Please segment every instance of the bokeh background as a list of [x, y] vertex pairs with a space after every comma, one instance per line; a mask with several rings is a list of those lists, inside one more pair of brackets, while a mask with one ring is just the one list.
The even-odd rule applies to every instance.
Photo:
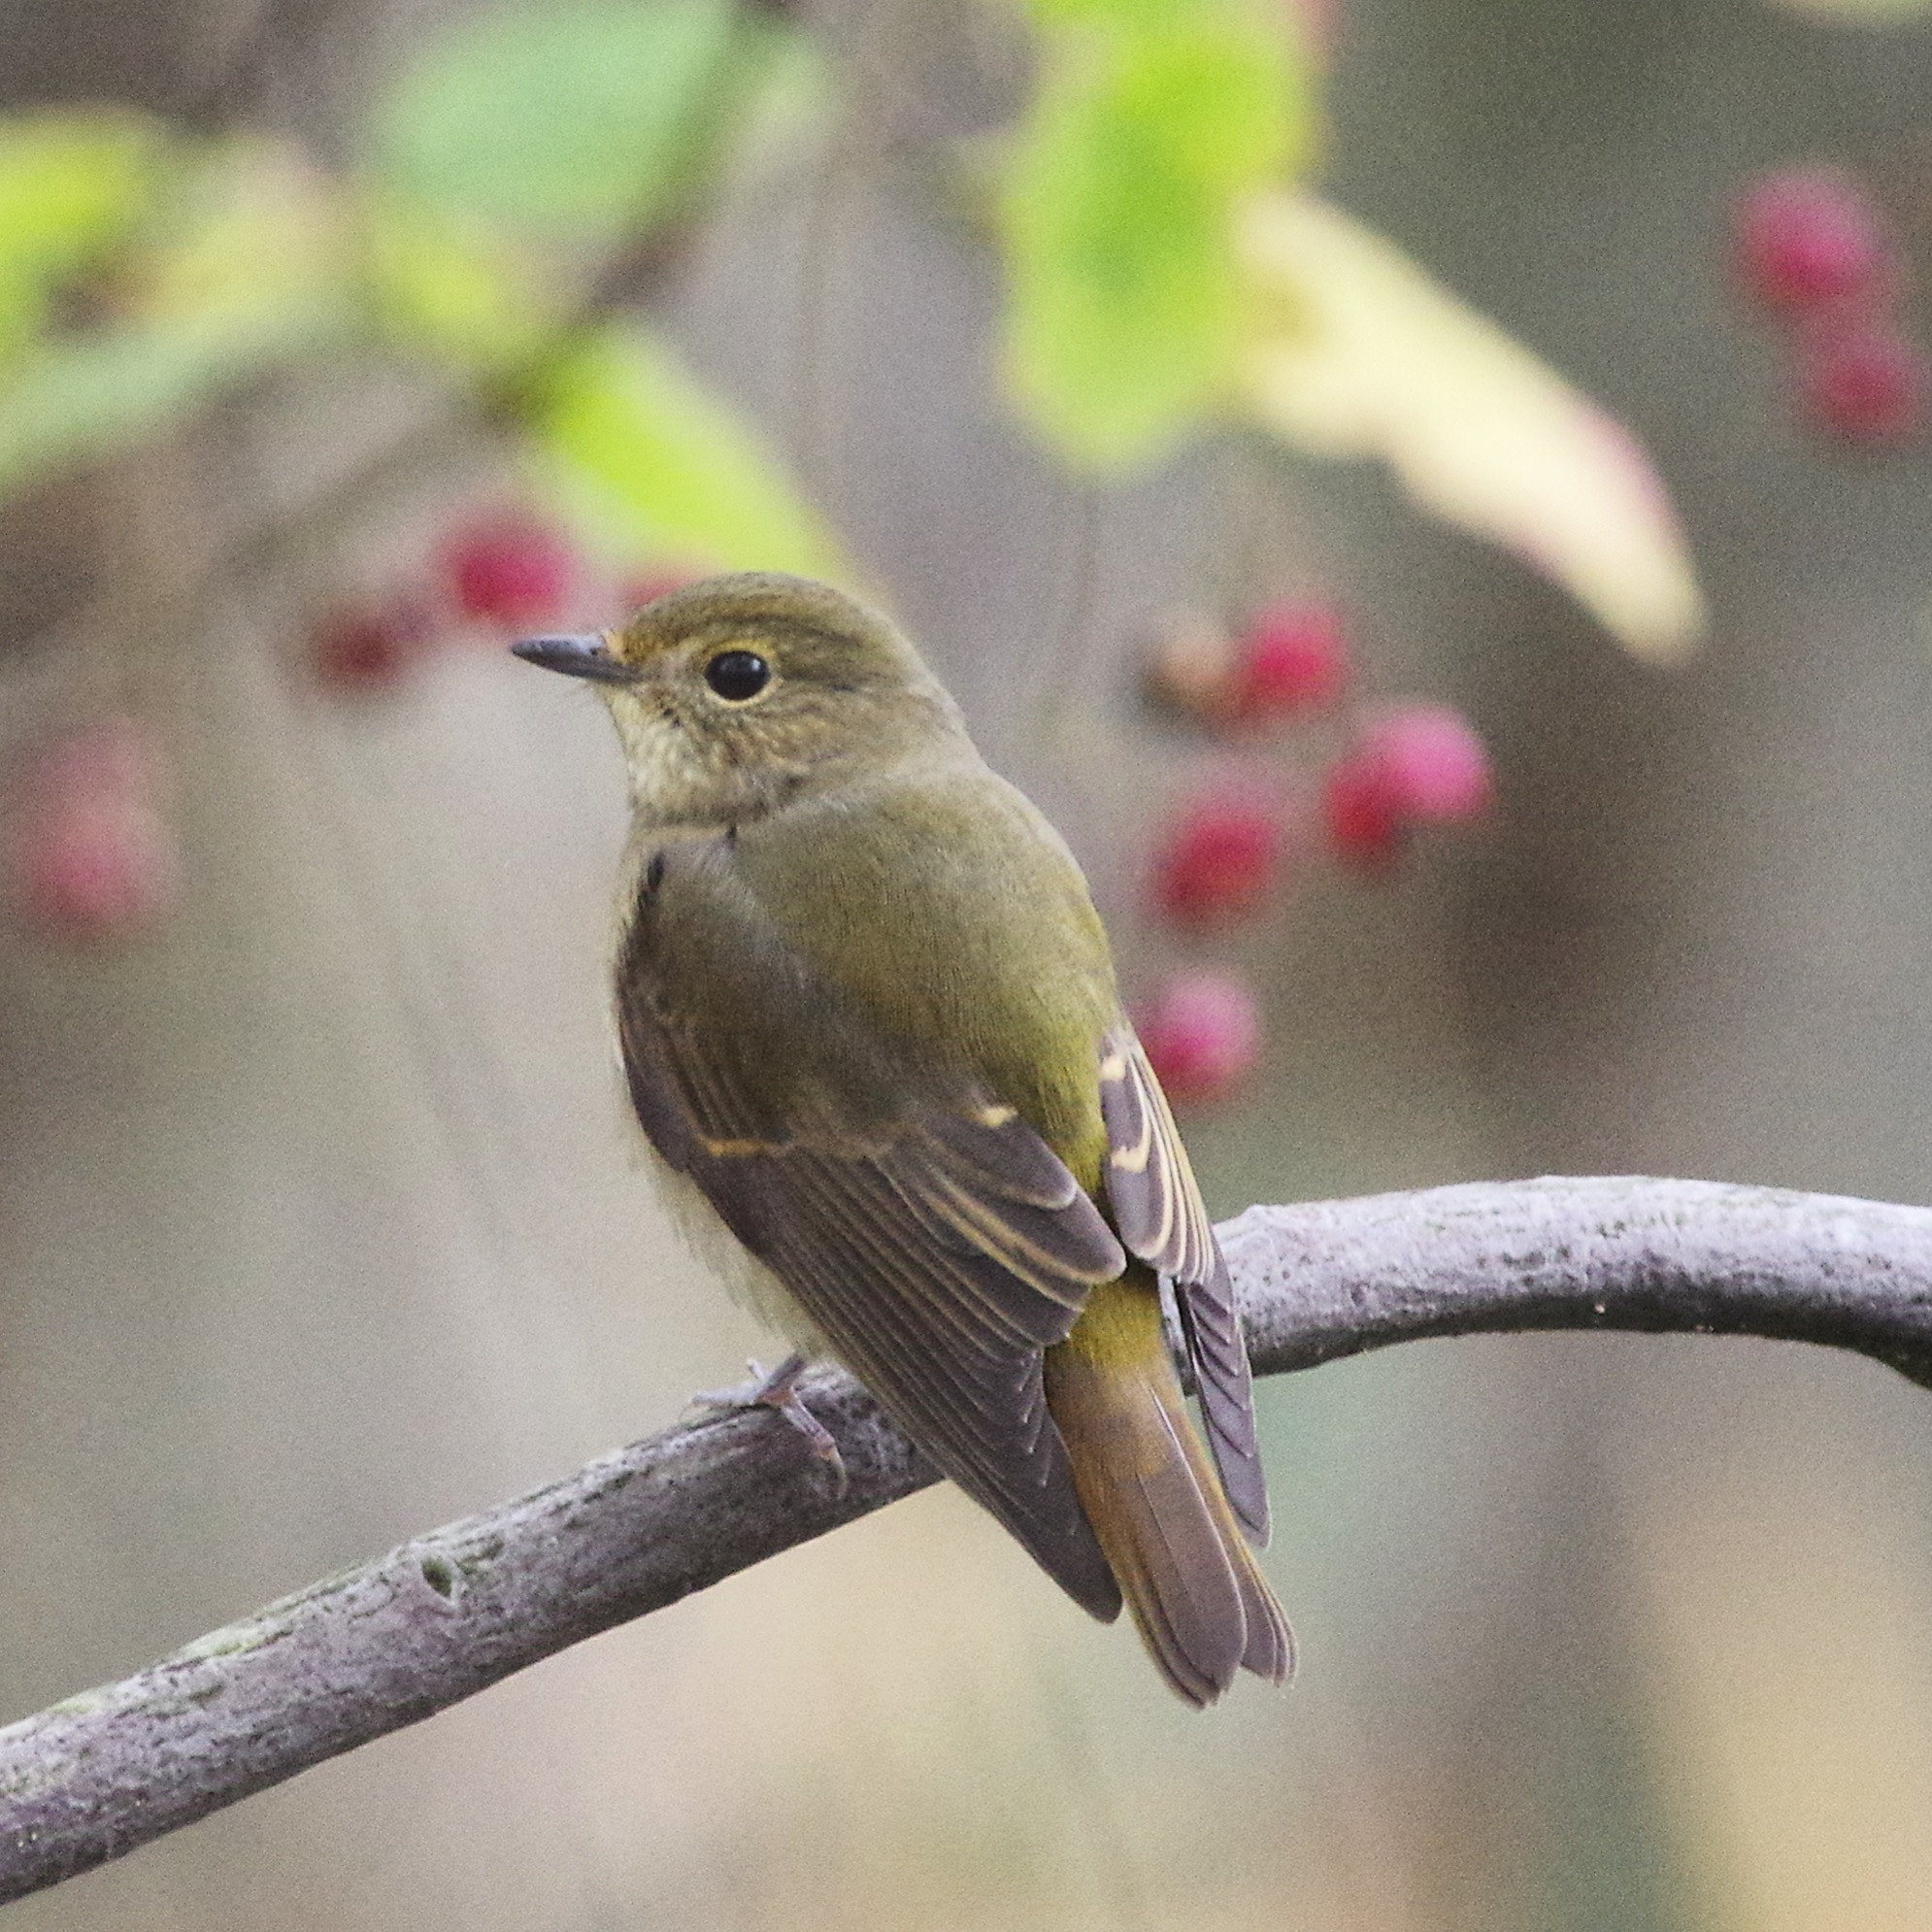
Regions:
[[[1214, 1208], [1549, 1171], [1670, 1173], [1923, 1200], [1932, 1056], [1932, 456], [1832, 448], [1795, 420], [1776, 344], [1732, 286], [1724, 211], [1757, 170], [1818, 155], [1860, 169], [1918, 267], [1932, 239], [1932, 23], [1811, 18], [1753, 0], [1348, 0], [1323, 79], [1323, 187], [1589, 391], [1641, 437], [1685, 521], [1714, 620], [1701, 654], [1675, 671], [1634, 660], [1554, 586], [1415, 511], [1380, 474], [1208, 437], [1103, 489], [1061, 463], [1001, 395], [999, 262], [932, 165], [1008, 117], [1025, 83], [1014, 17], [928, 0], [851, 0], [791, 17], [820, 50], [825, 91], [711, 192], [621, 290], [783, 456], [860, 571], [922, 638], [996, 761], [1046, 804], [1083, 858], [1136, 989], [1186, 951], [1145, 912], [1146, 854], [1208, 751], [1141, 704], [1134, 670], [1150, 611], [1296, 590], [1337, 600], [1372, 684], [1457, 703], [1491, 747], [1500, 805], [1484, 826], [1420, 846], [1382, 883], [1310, 864], [1274, 914], [1215, 944], [1264, 990], [1270, 1046], [1249, 1088], [1188, 1128]], [[1905, 1932], [1932, 1921], [1932, 1406], [1872, 1365], [1767, 1344], [1542, 1337], [1425, 1344], [1268, 1383], [1259, 1393], [1280, 1527], [1267, 1563], [1303, 1640], [1302, 1681], [1194, 1716], [1163, 1693], [1126, 1632], [1088, 1625], [963, 1498], [928, 1492], [12, 1911], [19, 1929], [499, 1927], [1319, 1928], [1319, 1932]], [[90, 462], [54, 467], [0, 508], [0, 705], [13, 758], [111, 703], [167, 746], [183, 878], [168, 917], [113, 945], [74, 943], [13, 909], [0, 960], [0, 1717], [125, 1672], [258, 1603], [656, 1427], [767, 1344], [677, 1249], [640, 1175], [612, 1072], [601, 980], [622, 812], [617, 756], [595, 700], [480, 646], [440, 650], [395, 690], [354, 700], [317, 686], [306, 657], [317, 604], [421, 560], [457, 513], [511, 486], [517, 455], [421, 373], [321, 350], [223, 386]], [[466, 14], [416, 0], [7, 0], [5, 109], [119, 102], [185, 126], [266, 129], [337, 167], [391, 79]], [[395, 445], [409, 453], [344, 507], [337, 485]], [[270, 505], [284, 536], [238, 566]]]

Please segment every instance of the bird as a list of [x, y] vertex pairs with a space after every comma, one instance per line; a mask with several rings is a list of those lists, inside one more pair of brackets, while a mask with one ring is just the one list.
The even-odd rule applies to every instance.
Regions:
[[[1254, 1553], [1269, 1534], [1248, 1356], [1230, 1278], [1169, 1107], [1121, 1002], [1107, 938], [1079, 864], [1043, 815], [981, 757], [954, 701], [895, 624], [829, 584], [774, 573], [739, 573], [700, 581], [654, 599], [617, 629], [520, 640], [516, 656], [589, 683], [606, 701], [627, 767], [632, 823], [620, 879], [614, 995], [619, 1056], [633, 1108], [681, 1219], [794, 1352], [744, 1397], [772, 1404], [829, 1447], [796, 1391], [803, 1365], [829, 1355], [852, 1372], [919, 1451], [999, 1520], [1077, 1604], [1106, 1622], [1126, 1607], [1165, 1682], [1195, 1707], [1216, 1702], [1243, 1669], [1281, 1684], [1294, 1665], [1291, 1629]], [[1201, 1407], [1195, 1428], [1170, 1343], [1164, 1292]]]

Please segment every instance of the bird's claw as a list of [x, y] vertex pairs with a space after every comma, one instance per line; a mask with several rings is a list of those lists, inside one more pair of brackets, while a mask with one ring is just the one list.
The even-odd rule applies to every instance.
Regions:
[[750, 1380], [728, 1389], [694, 1394], [688, 1406], [732, 1411], [755, 1408], [773, 1409], [806, 1439], [816, 1458], [828, 1465], [834, 1478], [836, 1497], [844, 1499], [849, 1480], [842, 1454], [830, 1431], [813, 1415], [796, 1388], [807, 1365], [802, 1355], [794, 1354], [769, 1372], [755, 1360], [747, 1361]]

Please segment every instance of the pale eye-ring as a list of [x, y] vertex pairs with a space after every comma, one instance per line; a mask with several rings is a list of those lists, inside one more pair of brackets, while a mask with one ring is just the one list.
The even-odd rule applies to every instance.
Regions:
[[705, 681], [714, 693], [729, 702], [743, 703], [758, 695], [770, 682], [773, 670], [765, 658], [750, 650], [736, 649], [719, 652], [709, 660], [704, 669]]

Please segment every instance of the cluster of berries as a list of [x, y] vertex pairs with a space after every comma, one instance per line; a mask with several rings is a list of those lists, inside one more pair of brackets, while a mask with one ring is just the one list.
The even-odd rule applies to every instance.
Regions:
[[1932, 388], [1932, 362], [1899, 318], [1904, 279], [1894, 239], [1882, 213], [1855, 179], [1843, 170], [1820, 167], [1778, 171], [1758, 179], [1740, 195], [1733, 211], [1734, 250], [1739, 278], [1754, 301], [1787, 326], [1798, 406], [1813, 427], [1843, 442], [1868, 446], [1903, 443], [1923, 434]]
[[[150, 725], [116, 712], [40, 742], [15, 771], [2, 866], [20, 917], [42, 934], [73, 944], [101, 944], [140, 935], [170, 912], [179, 895], [181, 858], [168, 809], [172, 782], [165, 748]], [[667, 575], [632, 583], [617, 593], [586, 582], [585, 568], [568, 538], [552, 525], [522, 510], [497, 509], [456, 525], [437, 548], [425, 581], [334, 608], [319, 617], [308, 635], [306, 671], [324, 691], [344, 697], [393, 692], [447, 639], [482, 634], [494, 645], [513, 632], [553, 623], [580, 608], [637, 607], [683, 581]]]
[[[1254, 614], [1237, 633], [1201, 618], [1178, 618], [1163, 629], [1147, 665], [1148, 689], [1160, 702], [1238, 746], [1266, 747], [1289, 724], [1314, 723], [1338, 740], [1313, 784], [1274, 767], [1225, 773], [1201, 785], [1178, 807], [1156, 843], [1150, 890], [1155, 911], [1172, 925], [1197, 933], [1226, 928], [1266, 909], [1292, 860], [1322, 851], [1359, 874], [1386, 876], [1419, 826], [1468, 821], [1491, 803], [1492, 780], [1486, 750], [1468, 721], [1449, 706], [1419, 702], [1358, 704], [1341, 614], [1325, 601], [1276, 604]], [[1136, 1017], [1143, 1042], [1170, 1096], [1182, 1103], [1211, 1101], [1232, 1090], [1259, 1060], [1263, 1038], [1258, 1004], [1246, 981], [1226, 970], [1201, 968], [1174, 975]]]
[[431, 581], [407, 585], [331, 610], [314, 626], [309, 643], [311, 669], [318, 684], [342, 694], [376, 694], [393, 689], [414, 671], [440, 641], [475, 624], [505, 629], [537, 627], [562, 618], [582, 584], [583, 570], [575, 548], [557, 528], [527, 513], [506, 509], [457, 527], [438, 548]]

